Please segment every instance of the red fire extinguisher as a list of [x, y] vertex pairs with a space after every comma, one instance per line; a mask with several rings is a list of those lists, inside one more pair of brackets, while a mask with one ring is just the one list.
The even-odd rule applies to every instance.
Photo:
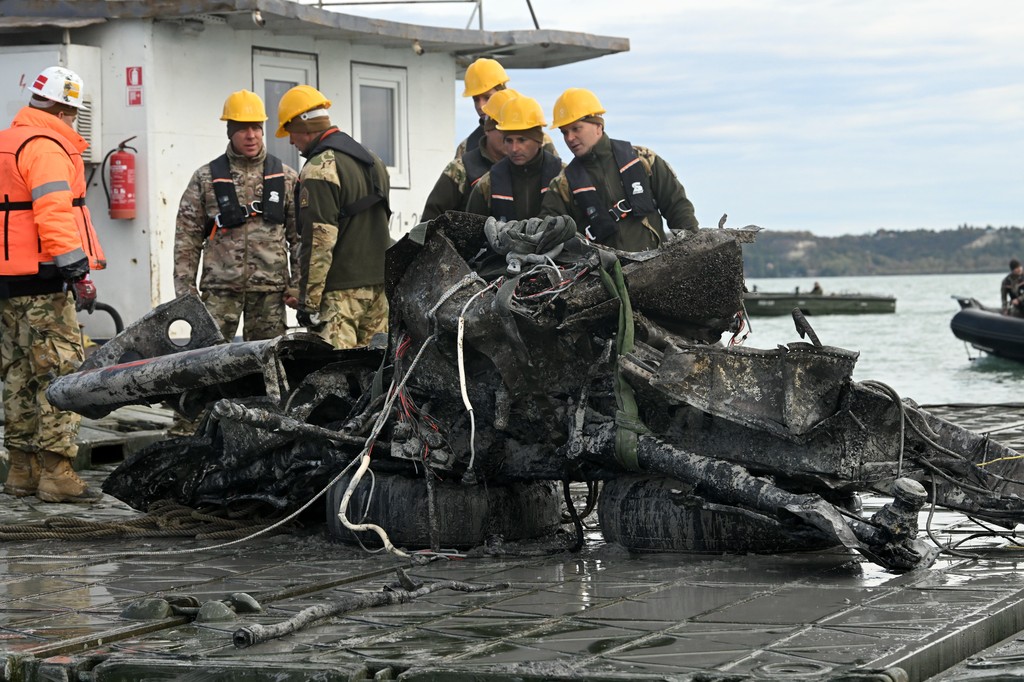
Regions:
[[136, 185], [135, 172], [135, 157], [133, 153], [138, 151], [126, 143], [136, 138], [134, 136], [119, 143], [117, 149], [110, 152], [104, 162], [109, 158], [110, 164], [110, 187], [108, 191], [105, 176], [101, 172], [108, 201], [109, 209], [109, 214], [112, 219], [134, 219], [136, 215], [136, 208], [135, 189]]

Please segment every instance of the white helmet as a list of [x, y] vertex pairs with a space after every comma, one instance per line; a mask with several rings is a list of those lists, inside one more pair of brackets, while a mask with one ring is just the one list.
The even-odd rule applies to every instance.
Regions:
[[69, 69], [58, 66], [52, 66], [45, 69], [39, 74], [29, 89], [33, 93], [45, 99], [82, 110], [85, 106], [83, 99], [83, 81], [77, 74]]

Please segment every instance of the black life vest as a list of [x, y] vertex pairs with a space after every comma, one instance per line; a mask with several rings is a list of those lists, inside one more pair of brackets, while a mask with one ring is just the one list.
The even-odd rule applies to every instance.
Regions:
[[260, 214], [266, 222], [281, 224], [285, 223], [285, 180], [282, 160], [267, 153], [264, 162], [264, 176], [262, 198], [246, 206], [241, 205], [238, 199], [228, 156], [224, 154], [210, 162], [213, 189], [220, 213], [209, 221], [208, 229], [210, 233], [214, 227], [229, 228], [244, 224], [250, 218]]
[[564, 170], [574, 201], [579, 207], [588, 224], [580, 227], [591, 241], [603, 242], [616, 231], [618, 221], [630, 217], [643, 217], [658, 212], [646, 169], [638, 157], [630, 142], [611, 139], [611, 146], [614, 160], [618, 168], [625, 198], [611, 206], [599, 206], [599, 194], [580, 159], [573, 159]]
[[483, 118], [481, 118], [481, 123], [466, 137], [466, 146], [463, 152], [464, 155], [470, 151], [479, 148], [481, 141], [484, 137]]
[[[371, 193], [354, 201], [340, 209], [339, 215], [340, 219], [345, 219], [366, 211], [378, 203], [382, 203], [388, 218], [392, 215], [388, 198], [382, 189], [377, 175], [374, 171], [376, 157], [364, 147], [347, 134], [339, 130], [335, 129], [319, 140], [310, 152], [306, 154], [306, 158], [312, 158], [328, 149], [343, 153], [357, 161], [362, 165], [370, 184], [373, 189]], [[300, 191], [297, 185], [296, 192]], [[297, 200], [296, 207], [300, 206]]]
[[[533, 216], [516, 216], [515, 211], [511, 169], [512, 165], [507, 157], [492, 165], [490, 171], [491, 191], [490, 208], [491, 216], [501, 221], [515, 220], [521, 218], [528, 218]], [[560, 174], [562, 167], [561, 161], [553, 155], [542, 150], [543, 157], [541, 170], [539, 191], [541, 195], [547, 192], [551, 181]]]
[[462, 161], [467, 173], [468, 193], [468, 188], [475, 186], [479, 179], [491, 169], [494, 164], [490, 160], [483, 156], [482, 152], [479, 147], [466, 152], [462, 157]]

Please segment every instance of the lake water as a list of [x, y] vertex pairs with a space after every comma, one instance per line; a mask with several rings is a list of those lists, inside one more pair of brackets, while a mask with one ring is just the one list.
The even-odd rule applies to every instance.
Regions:
[[[971, 403], [987, 404], [1024, 402], [1024, 364], [987, 356], [964, 344], [951, 333], [950, 322], [959, 307], [953, 296], [972, 296], [987, 305], [997, 306], [1000, 282], [1005, 273], [992, 274], [795, 278], [752, 278], [747, 281], [748, 289], [756, 285], [761, 292], [809, 291], [817, 280], [826, 293], [858, 293], [896, 296], [896, 314], [819, 316], [807, 318], [823, 345], [836, 346], [861, 352], [852, 377], [857, 381], [876, 380], [888, 384], [902, 396], [911, 398], [920, 404]], [[751, 319], [751, 333], [744, 346], [771, 349], [777, 345], [801, 341], [789, 316], [776, 317], [755, 317]]]

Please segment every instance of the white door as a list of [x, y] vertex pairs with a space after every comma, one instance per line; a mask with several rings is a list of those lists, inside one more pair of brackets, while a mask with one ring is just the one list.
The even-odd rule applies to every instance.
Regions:
[[269, 118], [265, 130], [265, 143], [270, 154], [278, 157], [287, 165], [298, 171], [302, 162], [297, 149], [288, 143], [288, 138], [276, 138], [278, 105], [283, 94], [296, 85], [307, 84], [318, 88], [317, 58], [315, 54], [258, 50], [253, 52], [253, 70], [254, 90], [263, 98]]

